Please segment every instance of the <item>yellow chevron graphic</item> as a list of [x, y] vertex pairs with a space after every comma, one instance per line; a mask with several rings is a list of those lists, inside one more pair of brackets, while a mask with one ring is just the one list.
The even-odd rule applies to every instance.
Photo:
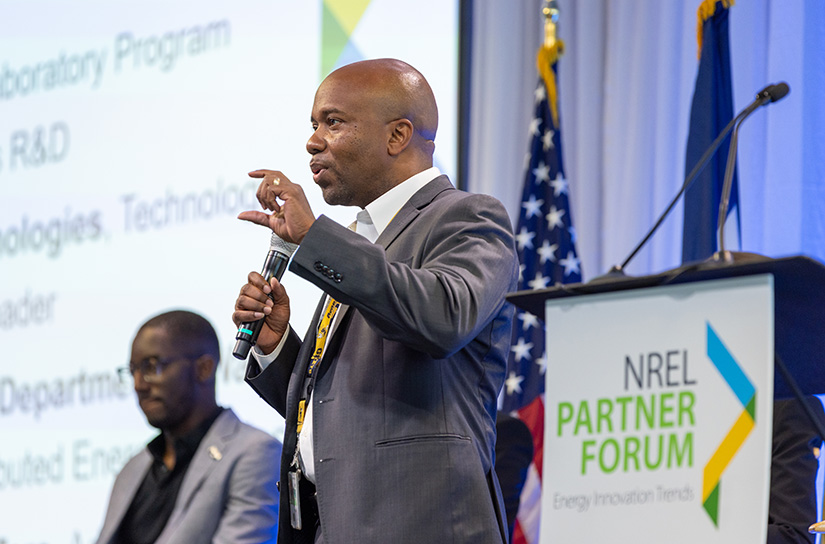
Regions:
[[342, 28], [348, 36], [351, 35], [363, 15], [371, 0], [325, 0], [324, 3], [331, 14], [335, 17]]

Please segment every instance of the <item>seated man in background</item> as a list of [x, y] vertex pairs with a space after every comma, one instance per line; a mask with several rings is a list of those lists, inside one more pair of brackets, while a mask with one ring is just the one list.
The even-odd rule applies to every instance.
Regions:
[[276, 485], [281, 444], [269, 435], [241, 422], [232, 411], [218, 406], [215, 397], [215, 375], [220, 356], [218, 338], [211, 324], [202, 316], [186, 311], [172, 311], [155, 316], [142, 325], [134, 338], [129, 366], [118, 370], [123, 378], [133, 380], [138, 402], [149, 423], [162, 432], [124, 466], [116, 479], [98, 544], [170, 542], [192, 544], [216, 542], [247, 543], [275, 542], [279, 499]]

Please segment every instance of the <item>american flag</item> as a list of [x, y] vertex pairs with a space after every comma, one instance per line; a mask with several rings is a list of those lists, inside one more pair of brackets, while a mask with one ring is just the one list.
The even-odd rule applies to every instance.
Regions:
[[[520, 215], [516, 231], [516, 240], [520, 263], [519, 290], [540, 289], [556, 284], [581, 281], [580, 261], [577, 256], [569, 202], [568, 182], [564, 174], [555, 89], [557, 51], [544, 47], [539, 52], [539, 67], [542, 74], [535, 92], [535, 115], [530, 124], [530, 150], [528, 154]], [[544, 420], [544, 376], [547, 362], [542, 317], [518, 309], [513, 329], [512, 344], [502, 402], [502, 411], [515, 412], [527, 424], [533, 436], [534, 454], [523, 490], [513, 537], [513, 544], [532, 544], [538, 542], [539, 532]]]

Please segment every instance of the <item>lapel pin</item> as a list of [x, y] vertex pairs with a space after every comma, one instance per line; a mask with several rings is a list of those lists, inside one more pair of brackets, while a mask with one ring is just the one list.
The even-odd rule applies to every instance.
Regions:
[[211, 446], [208, 448], [208, 452], [211, 458], [217, 461], [219, 461], [223, 458], [221, 453], [216, 446]]

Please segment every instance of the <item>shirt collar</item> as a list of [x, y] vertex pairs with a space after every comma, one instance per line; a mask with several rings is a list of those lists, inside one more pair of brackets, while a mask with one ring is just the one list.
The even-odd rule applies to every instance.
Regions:
[[366, 210], [371, 218], [379, 236], [398, 212], [415, 193], [435, 178], [442, 174], [437, 167], [432, 167], [414, 175], [391, 189], [366, 206]]

